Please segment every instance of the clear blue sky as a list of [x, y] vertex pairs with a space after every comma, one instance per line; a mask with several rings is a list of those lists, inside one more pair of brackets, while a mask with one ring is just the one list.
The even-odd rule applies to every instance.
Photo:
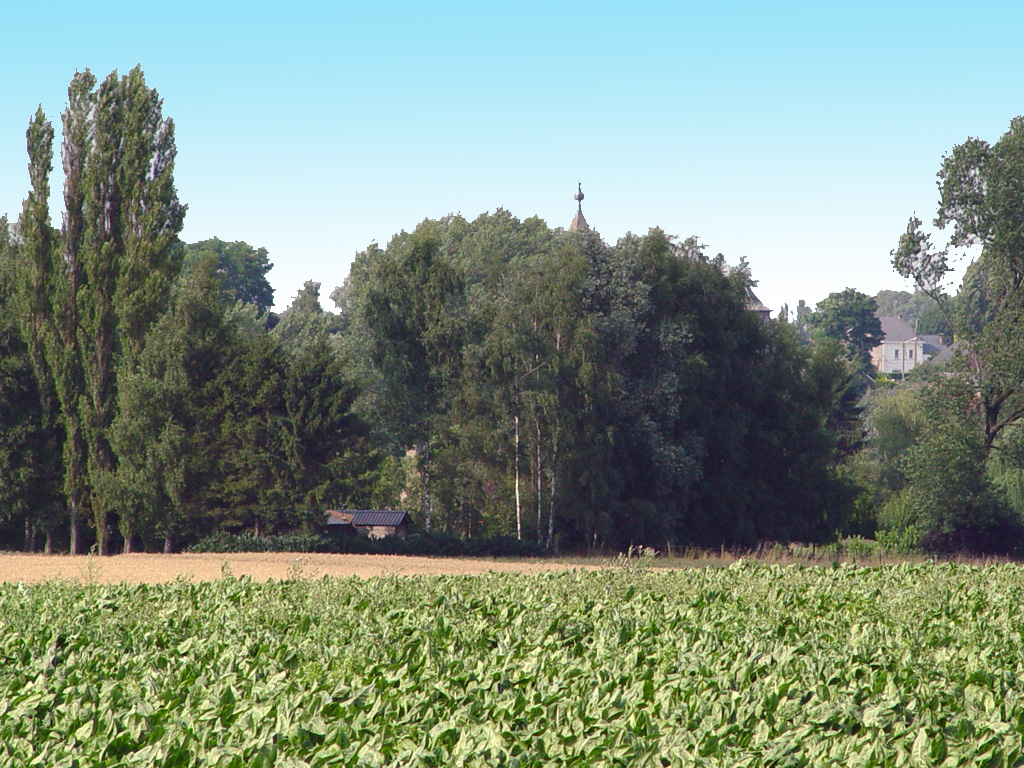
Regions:
[[268, 248], [278, 307], [284, 308], [307, 278], [322, 282], [324, 297], [345, 279], [354, 253], [427, 219], [453, 212], [472, 218], [501, 206], [522, 218], [537, 214], [553, 226], [568, 226], [578, 176], [584, 185], [586, 218], [609, 241], [656, 226], [683, 237], [693, 234], [732, 263], [746, 256], [760, 285], [756, 293], [773, 309], [805, 299], [811, 304], [849, 285], [867, 293], [908, 286], [891, 270], [889, 255], [912, 212], [930, 221], [936, 204], [935, 175], [943, 154], [972, 134], [995, 142], [1024, 107], [1024, 66], [1020, 55], [1024, 2], [693, 2], [339, 3], [183, 2], [152, 4], [114, 0], [101, 5], [51, 1], [45, 13], [25, 3], [4, 4], [0, 61], [7, 78], [0, 104], [0, 212], [16, 218], [28, 185], [23, 133], [39, 103], [57, 126], [73, 71], [126, 72], [139, 62], [177, 126], [179, 196], [189, 207], [182, 237], [190, 242], [214, 236]]

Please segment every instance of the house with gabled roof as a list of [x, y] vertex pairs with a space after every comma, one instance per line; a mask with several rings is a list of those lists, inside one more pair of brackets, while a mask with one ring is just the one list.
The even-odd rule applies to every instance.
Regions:
[[940, 335], [919, 335], [914, 327], [901, 316], [879, 316], [884, 337], [882, 343], [873, 349], [871, 354], [873, 366], [880, 372], [900, 377], [904, 376], [922, 363], [927, 362], [948, 348]]

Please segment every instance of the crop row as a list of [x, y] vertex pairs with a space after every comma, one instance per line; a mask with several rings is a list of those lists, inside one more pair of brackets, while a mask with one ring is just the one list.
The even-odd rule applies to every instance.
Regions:
[[228, 577], [217, 582], [146, 585], [9, 584], [0, 587], [0, 764], [14, 766], [547, 766], [783, 766], [1022, 765], [1024, 652], [1019, 608], [1024, 602], [1024, 567], [1007, 565], [979, 568], [956, 565], [822, 568], [738, 565], [729, 568], [670, 572], [626, 567], [589, 573], [303, 580], [262, 583]]

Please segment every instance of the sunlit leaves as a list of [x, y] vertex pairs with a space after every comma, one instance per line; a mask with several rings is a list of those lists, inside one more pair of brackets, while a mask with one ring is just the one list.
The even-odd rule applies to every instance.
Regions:
[[891, 253], [894, 269], [904, 278], [913, 279], [922, 290], [931, 294], [941, 294], [945, 286], [944, 281], [951, 268], [948, 263], [948, 250], [934, 250], [931, 244], [929, 235], [921, 230], [922, 221], [915, 216], [910, 219], [905, 233], [900, 236], [898, 247]]
[[290, 581], [262, 584], [231, 577], [210, 585], [181, 582], [159, 586], [6, 585], [0, 589], [0, 763], [7, 765], [356, 766], [360, 765], [679, 766], [933, 766], [1020, 765], [1024, 722], [1024, 651], [1018, 608], [1024, 598], [1024, 569], [1018, 566], [904, 566], [881, 569], [769, 567], [740, 564], [728, 569], [669, 572], [635, 569], [553, 575]]

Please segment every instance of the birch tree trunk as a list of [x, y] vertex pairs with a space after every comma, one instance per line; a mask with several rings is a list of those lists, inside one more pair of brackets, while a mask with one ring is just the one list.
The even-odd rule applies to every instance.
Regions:
[[543, 505], [542, 494], [543, 472], [541, 442], [541, 430], [539, 418], [535, 417], [536, 445], [536, 487], [535, 491], [536, 497], [537, 527], [537, 541], [538, 545], [543, 544], [542, 509]]
[[430, 480], [431, 480], [430, 461], [430, 441], [428, 437], [425, 443], [424, 448], [424, 463], [423, 467], [424, 489], [425, 532], [431, 532], [432, 523], [431, 518], [432, 514]]
[[517, 411], [514, 418], [515, 432], [515, 453], [514, 458], [515, 476], [514, 480], [516, 520], [517, 539], [521, 541], [522, 537], [521, 495], [520, 488], [520, 440], [519, 415]]
[[552, 452], [549, 475], [549, 509], [547, 533], [546, 549], [550, 551], [552, 547], [554, 531], [554, 519], [557, 476], [557, 460], [558, 454], [557, 437], [552, 447]]

